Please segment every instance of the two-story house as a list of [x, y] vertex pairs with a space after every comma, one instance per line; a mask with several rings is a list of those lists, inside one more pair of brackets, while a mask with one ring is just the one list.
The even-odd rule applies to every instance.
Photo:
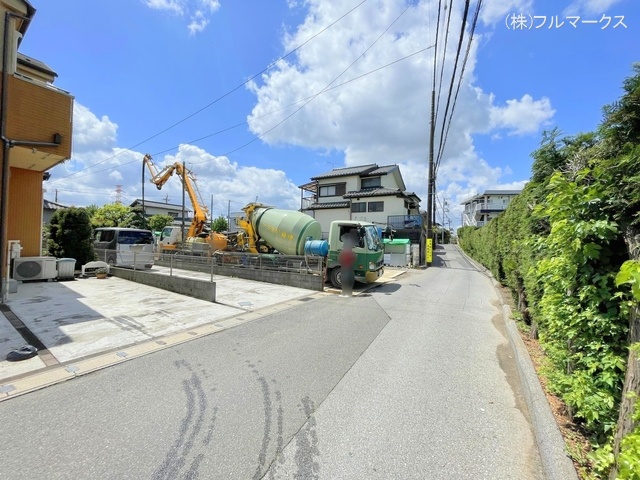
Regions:
[[[3, 281], [6, 277], [6, 260], [8, 240], [19, 241], [22, 248], [21, 256], [40, 256], [41, 244], [43, 222], [43, 175], [50, 169], [71, 157], [73, 97], [67, 92], [53, 86], [57, 74], [43, 62], [17, 52], [36, 12], [35, 8], [26, 0], [0, 0], [2, 55], [0, 85], [0, 136], [2, 143], [2, 167], [0, 171], [0, 265]], [[2, 302], [6, 290], [2, 283]]]
[[311, 178], [311, 182], [301, 186], [301, 211], [313, 216], [321, 225], [325, 237], [328, 232], [331, 221], [338, 220], [360, 220], [379, 224], [383, 228], [390, 226], [395, 229], [409, 227], [418, 231], [418, 235], [423, 222], [419, 210], [420, 198], [413, 193], [405, 191], [406, 187], [398, 165], [379, 166], [375, 163], [356, 167], [338, 168]]
[[[183, 215], [183, 209], [182, 205], [172, 204], [161, 202], [151, 201], [144, 199], [144, 206], [145, 217], [148, 218], [154, 215], [167, 215], [173, 218], [172, 224], [179, 225], [184, 218], [185, 223], [189, 224], [192, 220], [192, 211], [186, 208]], [[130, 205], [130, 207], [135, 207], [143, 205], [142, 199], [135, 199]]]
[[513, 198], [522, 192], [520, 190], [486, 190], [484, 193], [475, 195], [462, 202], [464, 208], [462, 222], [462, 226], [482, 226], [489, 222], [491, 219], [495, 218], [506, 209]]

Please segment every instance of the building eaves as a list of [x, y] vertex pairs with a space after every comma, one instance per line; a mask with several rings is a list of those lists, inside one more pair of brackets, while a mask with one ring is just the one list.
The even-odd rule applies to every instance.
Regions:
[[47, 75], [54, 77], [58, 77], [58, 74], [54, 71], [47, 65], [43, 62], [18, 52], [17, 55], [17, 60], [18, 64], [24, 65], [41, 72]]
[[515, 195], [519, 194], [523, 191], [521, 190], [487, 190], [482, 194], [485, 195]]
[[[182, 205], [176, 204], [168, 204], [168, 203], [145, 200], [144, 203], [145, 207], [151, 207], [169, 210], [182, 210]], [[142, 205], [142, 199], [136, 199], [130, 204], [131, 208], [137, 205]], [[191, 210], [186, 205], [184, 210]]]
[[66, 206], [55, 202], [44, 199], [43, 202], [43, 208], [45, 209], [52, 210], [56, 210], [60, 209], [67, 208]]
[[417, 196], [414, 192], [404, 192], [405, 196], [416, 199], [419, 203], [421, 200], [421, 198]]
[[358, 175], [362, 175], [366, 174], [371, 171], [379, 168], [377, 164], [369, 164], [360, 166], [340, 168], [334, 169], [328, 172], [312, 177], [311, 180], [315, 180], [348, 176]]
[[487, 190], [482, 193], [473, 196], [468, 198], [459, 204], [465, 205], [481, 199], [486, 196], [492, 196], [503, 195], [512, 196], [519, 195], [523, 190]]
[[311, 205], [306, 209], [313, 210], [327, 209], [348, 208], [350, 204], [350, 203], [345, 201], [346, 202], [334, 202], [320, 203], [316, 203]]
[[393, 189], [387, 188], [381, 187], [383, 188], [367, 189], [347, 192], [343, 197], [344, 198], [374, 197], [377, 196], [388, 196], [392, 195], [397, 196], [403, 196], [403, 192], [398, 189]]
[[399, 167], [396, 165], [388, 165], [386, 166], [380, 166], [372, 170], [365, 173], [360, 174], [361, 176], [366, 177], [386, 175]]

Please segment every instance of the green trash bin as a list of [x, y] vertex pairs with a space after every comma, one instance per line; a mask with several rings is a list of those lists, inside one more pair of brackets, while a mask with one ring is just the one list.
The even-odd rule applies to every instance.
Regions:
[[57, 260], [57, 280], [73, 280], [75, 277], [75, 269], [76, 259], [70, 258], [62, 258]]

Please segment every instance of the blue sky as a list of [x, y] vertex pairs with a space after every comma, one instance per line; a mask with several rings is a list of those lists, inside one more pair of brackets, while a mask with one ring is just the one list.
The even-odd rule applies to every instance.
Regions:
[[[31, 0], [37, 12], [20, 46], [20, 52], [47, 63], [59, 76], [54, 84], [75, 96], [73, 158], [52, 170], [52, 178], [44, 184], [46, 198], [71, 206], [102, 205], [119, 199], [127, 205], [141, 196], [141, 161], [149, 152], [158, 166], [184, 161], [196, 175], [198, 189], [214, 216], [239, 211], [245, 204], [255, 200], [282, 208], [299, 208], [301, 184], [333, 168], [370, 163], [399, 164], [408, 189], [426, 201], [430, 103], [438, 0], [269, 0], [67, 0], [59, 2]], [[531, 153], [540, 143], [543, 130], [558, 127], [568, 135], [595, 129], [602, 118], [602, 107], [620, 98], [622, 81], [632, 73], [632, 63], [640, 60], [640, 4], [634, 0], [484, 0], [438, 172], [438, 197], [450, 203], [452, 227], [460, 224], [460, 201], [485, 189], [521, 187], [530, 177]], [[441, 35], [437, 63], [444, 66], [438, 112], [442, 120], [457, 46], [464, 2], [454, 0], [446, 56]], [[146, 172], [145, 199], [181, 203], [180, 180], [171, 178], [160, 192], [150, 183]], [[510, 21], [521, 14], [526, 23], [521, 30]]]

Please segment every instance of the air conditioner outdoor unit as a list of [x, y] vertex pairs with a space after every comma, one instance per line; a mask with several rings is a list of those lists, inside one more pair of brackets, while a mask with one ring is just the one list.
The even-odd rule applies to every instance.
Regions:
[[56, 258], [54, 257], [22, 257], [14, 259], [14, 265], [13, 278], [18, 281], [43, 280], [53, 279], [57, 277]]

